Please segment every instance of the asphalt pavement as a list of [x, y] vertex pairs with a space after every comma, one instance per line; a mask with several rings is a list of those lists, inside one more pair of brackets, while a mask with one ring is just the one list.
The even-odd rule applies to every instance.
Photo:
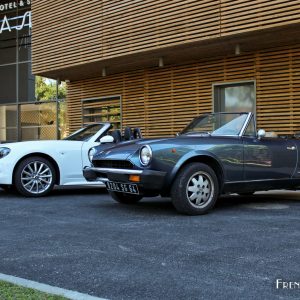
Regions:
[[100, 297], [111, 299], [278, 299], [300, 299], [300, 288], [276, 288], [276, 280], [280, 279], [286, 282], [300, 282], [300, 192], [274, 192], [245, 197], [234, 195], [222, 197], [209, 215], [191, 217], [178, 214], [172, 206], [170, 199], [150, 198], [132, 206], [127, 206], [114, 202], [104, 190], [94, 189], [61, 189], [54, 191], [49, 197], [34, 199], [25, 198], [0, 191], [0, 273], [11, 275]]

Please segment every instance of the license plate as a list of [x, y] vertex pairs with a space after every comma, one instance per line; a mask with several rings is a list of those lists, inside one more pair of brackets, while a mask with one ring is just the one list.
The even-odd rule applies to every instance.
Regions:
[[136, 184], [130, 184], [117, 182], [107, 181], [109, 182], [105, 182], [107, 190], [119, 192], [134, 194], [139, 194], [139, 192], [138, 188]]

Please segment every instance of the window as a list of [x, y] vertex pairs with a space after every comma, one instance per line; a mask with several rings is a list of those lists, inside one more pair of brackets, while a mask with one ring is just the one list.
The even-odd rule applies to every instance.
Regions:
[[82, 100], [83, 122], [83, 126], [84, 126], [99, 122], [109, 122], [113, 125], [114, 129], [121, 129], [121, 98], [118, 96], [114, 97], [110, 97], [90, 99], [86, 99]]
[[241, 83], [219, 84], [214, 85], [214, 112], [251, 112], [255, 113], [255, 109], [256, 105], [255, 100], [255, 87], [254, 82], [245, 82]]
[[20, 105], [21, 127], [21, 137], [23, 141], [30, 140], [45, 140], [56, 139], [57, 135], [57, 106], [56, 102], [52, 102], [38, 102], [35, 104], [24, 104]]
[[0, 141], [10, 141], [8, 142], [15, 141], [17, 138], [17, 105], [1, 105], [0, 108]]
[[253, 116], [250, 121], [244, 134], [244, 136], [249, 137], [255, 137], [256, 135], [255, 124]]

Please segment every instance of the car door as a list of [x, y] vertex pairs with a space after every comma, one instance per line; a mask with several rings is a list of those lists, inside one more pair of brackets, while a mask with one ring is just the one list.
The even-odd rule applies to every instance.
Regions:
[[266, 137], [260, 138], [248, 136], [243, 136], [244, 152], [244, 181], [251, 181], [256, 180], [287, 179], [292, 177], [295, 171], [297, 163], [297, 147], [293, 140], [281, 138], [271, 138]]

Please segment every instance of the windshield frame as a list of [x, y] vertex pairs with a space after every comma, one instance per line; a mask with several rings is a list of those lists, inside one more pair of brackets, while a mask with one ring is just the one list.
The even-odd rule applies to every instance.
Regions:
[[[103, 134], [104, 133], [108, 131], [112, 126], [110, 123], [106, 123], [98, 122], [100, 123], [95, 123], [87, 125], [88, 126], [83, 127], [76, 131], [71, 134], [62, 140], [68, 141], [72, 141], [87, 142], [94, 138], [94, 142], [96, 142]], [[73, 137], [93, 127], [100, 126], [98, 125], [103, 125], [95, 134], [91, 135], [88, 139], [82, 140], [73, 139], [72, 137]]]
[[[242, 125], [240, 130], [238, 134], [215, 134], [212, 132], [207, 132], [203, 131], [198, 133], [200, 135], [216, 136], [233, 137], [242, 137], [250, 121], [252, 116], [254, 117], [254, 114], [251, 112], [216, 112], [214, 113], [207, 113], [193, 119], [180, 133], [180, 135], [189, 135], [187, 134], [189, 133], [185, 132], [190, 125], [194, 122], [197, 123], [202, 119], [204, 119], [208, 117], [208, 116], [221, 115], [231, 114], [232, 115], [236, 114], [237, 115], [248, 115], [245, 119], [244, 124]], [[193, 135], [197, 135], [197, 134], [196, 130]]]

